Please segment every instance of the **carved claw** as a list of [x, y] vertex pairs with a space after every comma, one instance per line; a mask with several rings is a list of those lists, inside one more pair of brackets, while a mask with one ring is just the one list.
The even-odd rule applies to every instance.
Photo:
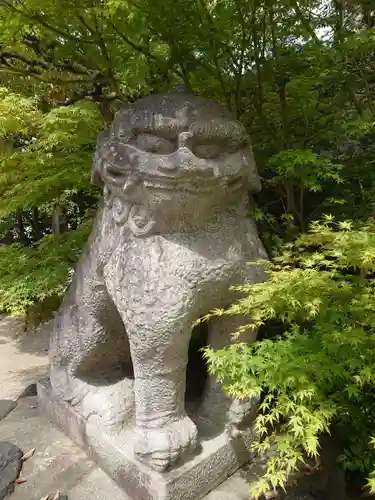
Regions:
[[133, 407], [132, 389], [131, 385], [126, 379], [115, 384], [94, 389], [88, 392], [79, 404], [81, 412], [86, 419], [88, 419], [94, 416], [100, 417], [100, 423], [107, 434], [115, 434], [123, 428], [124, 422], [130, 418]]
[[139, 461], [147, 465], [158, 472], [163, 472], [170, 468], [173, 464], [195, 450], [198, 444], [197, 433], [197, 429], [195, 425], [188, 417], [184, 417], [183, 419], [171, 422], [161, 428], [137, 428], [136, 433], [136, 440], [134, 446], [134, 452]]
[[227, 424], [226, 429], [226, 431], [230, 440], [235, 440], [241, 437], [243, 433], [243, 430], [239, 429], [237, 425], [233, 424]]
[[229, 423], [233, 426], [238, 429], [243, 425], [245, 425], [254, 419], [257, 409], [259, 402], [257, 399], [246, 398], [244, 399], [234, 399], [231, 405], [228, 416]]

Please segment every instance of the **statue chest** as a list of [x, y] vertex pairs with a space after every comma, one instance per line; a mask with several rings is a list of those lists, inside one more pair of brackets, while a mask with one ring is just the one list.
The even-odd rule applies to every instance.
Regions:
[[137, 300], [150, 305], [164, 300], [170, 304], [180, 301], [202, 301], [206, 303], [213, 297], [217, 298], [221, 295], [227, 295], [229, 286], [243, 283], [246, 279], [247, 262], [266, 257], [263, 248], [256, 233], [230, 232], [219, 234], [210, 234], [154, 236], [146, 239], [130, 238], [120, 251], [114, 251], [105, 268], [106, 281], [112, 283], [113, 289], [112, 293], [121, 294], [124, 301]]

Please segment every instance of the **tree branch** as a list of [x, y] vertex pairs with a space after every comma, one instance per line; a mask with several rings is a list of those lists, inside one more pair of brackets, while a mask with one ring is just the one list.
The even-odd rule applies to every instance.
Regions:
[[[65, 61], [61, 63], [51, 61], [47, 62], [39, 59], [29, 59], [23, 55], [19, 53], [12, 51], [0, 51], [0, 64], [4, 64], [9, 67], [11, 67], [9, 63], [13, 60], [19, 61], [23, 63], [30, 68], [41, 68], [45, 70], [49, 70], [55, 68], [60, 70], [67, 71], [79, 75], [86, 75], [97, 79], [98, 71], [95, 72], [81, 66], [76, 65], [70, 61]], [[13, 67], [13, 69], [19, 69], [14, 67]]]
[[34, 12], [30, 13], [17, 8], [6, 0], [0, 0], [0, 4], [6, 7], [12, 11], [17, 13], [28, 19], [38, 23], [42, 25], [51, 31], [65, 38], [79, 43], [94, 44], [96, 43], [96, 40], [88, 39], [80, 37], [75, 36], [67, 32], [49, 24], [45, 19], [44, 16]]
[[298, 3], [298, 0], [293, 0], [292, 3], [294, 9], [296, 14], [297, 19], [299, 19], [301, 23], [304, 27], [315, 43], [321, 45], [321, 42], [317, 36], [314, 30], [311, 26], [308, 20], [304, 15]]
[[110, 22], [110, 24], [117, 34], [131, 47], [138, 52], [153, 60], [157, 60], [157, 57], [152, 54], [148, 49], [137, 44], [133, 42], [122, 33], [116, 26], [113, 22]]
[[96, 102], [112, 101], [118, 98], [117, 94], [113, 92], [107, 95], [103, 95], [102, 89], [100, 85], [95, 86], [93, 90], [86, 90], [76, 93], [70, 97], [58, 103], [59, 106], [63, 107], [69, 106], [81, 100], [88, 100]]
[[[230, 96], [226, 88], [225, 82], [221, 71], [217, 53], [215, 40], [210, 37], [209, 39], [209, 43], [212, 50], [212, 55], [213, 61], [216, 69], [216, 73], [215, 77], [218, 79], [228, 108], [231, 112], [232, 105], [231, 107], [231, 101]], [[203, 0], [197, 0], [198, 5], [198, 9], [204, 13], [207, 22], [213, 27], [214, 22], [210, 14], [207, 10]], [[201, 17], [202, 23], [204, 23], [204, 19]]]
[[0, 51], [0, 63], [5, 64], [10, 67], [8, 60], [16, 60], [20, 61], [25, 64], [31, 68], [39, 67], [45, 69], [50, 69], [50, 65], [46, 62], [34, 59], [28, 59], [24, 56], [18, 53], [10, 51]]

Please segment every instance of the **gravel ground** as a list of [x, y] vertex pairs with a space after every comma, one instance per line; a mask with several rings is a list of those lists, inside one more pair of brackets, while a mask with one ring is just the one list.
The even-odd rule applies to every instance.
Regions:
[[0, 321], [0, 399], [5, 399], [16, 400], [28, 385], [34, 383], [39, 379], [45, 376], [48, 371], [48, 357], [47, 355], [49, 336], [51, 329], [51, 323], [47, 323], [34, 332], [23, 332], [23, 324], [21, 319], [13, 318], [2, 315]]

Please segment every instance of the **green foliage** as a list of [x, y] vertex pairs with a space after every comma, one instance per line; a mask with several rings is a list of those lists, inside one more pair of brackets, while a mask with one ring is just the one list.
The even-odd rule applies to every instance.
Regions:
[[41, 114], [37, 107], [37, 104], [33, 98], [28, 98], [10, 91], [8, 88], [0, 87], [0, 138], [3, 139], [16, 135], [27, 136], [37, 127], [41, 121]]
[[48, 235], [41, 240], [33, 247], [25, 247], [19, 244], [15, 244], [8, 246], [0, 246], [0, 310], [16, 316], [24, 316], [35, 303], [45, 303], [52, 297], [56, 296], [61, 297], [65, 290], [78, 258], [91, 229], [91, 220], [81, 223], [77, 230], [58, 235]]
[[252, 498], [257, 498], [271, 488], [284, 487], [289, 476], [308, 456], [313, 457], [319, 453], [319, 435], [334, 425], [341, 429], [346, 448], [343, 462], [346, 467], [370, 471], [375, 461], [375, 454], [369, 444], [370, 438], [375, 432], [375, 422], [371, 415], [374, 402], [375, 364], [375, 282], [373, 276], [375, 269], [375, 227], [374, 223], [334, 222], [333, 217], [326, 217], [324, 221], [312, 224], [310, 231], [284, 247], [282, 252], [267, 264], [269, 279], [266, 283], [239, 287], [245, 296], [226, 310], [217, 311], [212, 315], [247, 315], [250, 323], [246, 328], [259, 328], [274, 320], [281, 321], [284, 326], [282, 334], [249, 345], [238, 342], [223, 350], [205, 349], [205, 355], [210, 369], [224, 385], [226, 392], [237, 397], [263, 397], [255, 423], [259, 439], [255, 446], [258, 451], [265, 451], [274, 445], [276, 451], [268, 464], [266, 473], [252, 488]]
[[279, 183], [286, 180], [294, 180], [300, 183], [302, 187], [306, 188], [310, 191], [320, 191], [325, 180], [332, 180], [338, 183], [342, 182], [340, 175], [343, 165], [332, 163], [331, 159], [323, 158], [319, 158], [318, 155], [311, 150], [297, 150], [299, 149], [287, 150], [285, 149], [269, 158], [268, 165], [272, 172], [273, 176], [270, 183]]
[[36, 138], [39, 143], [36, 147], [44, 151], [68, 150], [71, 154], [74, 150], [81, 150], [82, 147], [92, 149], [92, 146], [100, 129], [103, 125], [103, 120], [100, 114], [98, 107], [89, 102], [82, 101], [73, 106], [63, 107], [53, 109], [43, 117], [40, 128], [39, 133]]
[[[98, 107], [94, 103], [84, 102], [43, 112], [40, 108], [36, 97], [29, 97], [12, 91], [4, 86], [0, 91], [0, 137], [3, 141], [0, 146], [0, 214], [5, 228], [8, 232], [12, 230], [7, 221], [18, 211], [32, 210], [36, 206], [46, 216], [57, 199], [69, 209], [72, 198], [79, 191], [88, 190], [91, 168], [93, 149], [98, 131], [103, 123]], [[81, 223], [76, 230], [60, 235], [47, 235], [34, 246], [30, 247], [17, 244], [0, 246], [0, 310], [15, 315], [24, 315], [41, 303], [45, 309], [52, 296], [59, 298], [65, 289], [68, 278], [68, 273], [74, 266], [88, 233], [89, 223], [77, 220]]]
[[96, 104], [85, 102], [62, 108], [55, 108], [46, 113], [41, 112], [33, 99], [2, 89], [0, 93], [0, 138], [4, 139], [3, 147], [0, 151], [0, 217], [4, 217], [20, 209], [29, 208], [59, 197], [68, 189], [80, 189], [89, 186], [93, 149], [98, 132], [103, 122]]

